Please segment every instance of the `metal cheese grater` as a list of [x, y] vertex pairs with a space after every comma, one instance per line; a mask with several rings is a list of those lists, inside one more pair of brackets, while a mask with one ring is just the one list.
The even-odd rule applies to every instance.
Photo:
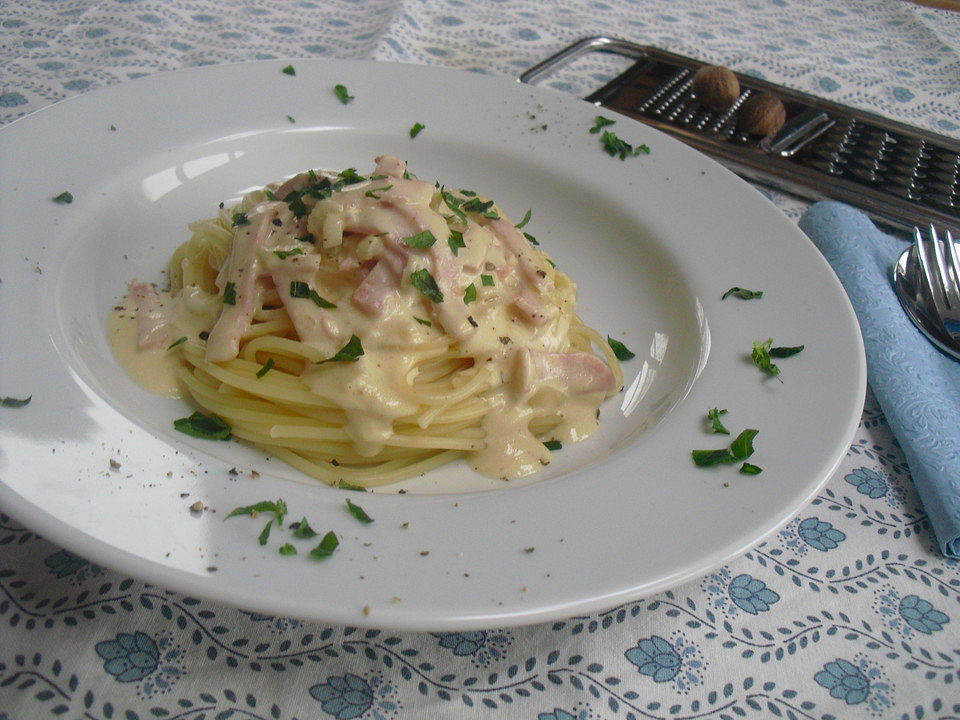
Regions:
[[[742, 94], [730, 108], [720, 113], [700, 105], [690, 88], [694, 74], [705, 63], [650, 47], [604, 37], [593, 37], [580, 41], [525, 72], [520, 79], [530, 84], [590, 51], [614, 53], [636, 60], [630, 68], [585, 99], [639, 120], [675, 136], [716, 159], [741, 176], [811, 200], [833, 199], [857, 206], [877, 220], [902, 228], [932, 224], [960, 230], [960, 141], [754, 78], [738, 74]], [[763, 138], [751, 137], [737, 130], [738, 110], [750, 96], [769, 91], [782, 99], [788, 114], [786, 124], [776, 135]]]

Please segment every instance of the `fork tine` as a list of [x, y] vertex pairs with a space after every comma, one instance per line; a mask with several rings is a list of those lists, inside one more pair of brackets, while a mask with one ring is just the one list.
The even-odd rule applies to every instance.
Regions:
[[[919, 262], [925, 278], [928, 291], [935, 310], [940, 317], [947, 311], [944, 286], [939, 271], [939, 267], [935, 270], [932, 266], [928, 248], [928, 242], [924, 239], [923, 234], [919, 227], [915, 227], [914, 232]], [[939, 254], [939, 244], [935, 228], [930, 226], [932, 244], [935, 248], [934, 252]]]
[[952, 285], [953, 293], [953, 302], [955, 309], [960, 307], [960, 258], [958, 258], [958, 252], [951, 233], [948, 229], [946, 232], [946, 244], [951, 267], [953, 274], [953, 281]]
[[[931, 224], [931, 237], [939, 282], [943, 292], [947, 309], [956, 312], [960, 307], [960, 295], [955, 278], [952, 278], [946, 262], [944, 250], [936, 231], [935, 227]], [[952, 253], [952, 241], [948, 239], [945, 244], [949, 244]]]

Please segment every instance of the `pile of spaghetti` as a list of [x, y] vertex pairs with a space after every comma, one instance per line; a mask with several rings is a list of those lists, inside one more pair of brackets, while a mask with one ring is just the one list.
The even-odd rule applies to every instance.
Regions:
[[382, 155], [372, 174], [308, 172], [250, 194], [212, 219], [191, 224], [192, 237], [176, 250], [170, 266], [170, 291], [162, 292], [141, 282], [131, 286], [141, 352], [179, 353], [178, 380], [197, 404], [229, 425], [234, 437], [245, 439], [322, 482], [371, 486], [392, 483], [465, 456], [480, 473], [506, 479], [531, 474], [550, 462], [549, 441], [579, 441], [596, 430], [601, 402], [622, 387], [622, 372], [608, 344], [573, 312], [577, 292], [571, 279], [489, 200], [467, 190], [452, 191], [412, 177], [401, 160]]

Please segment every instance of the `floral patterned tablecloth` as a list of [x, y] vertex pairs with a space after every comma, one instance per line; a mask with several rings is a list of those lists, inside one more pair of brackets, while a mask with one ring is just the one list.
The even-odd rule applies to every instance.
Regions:
[[[605, 718], [960, 718], [960, 565], [939, 554], [900, 451], [870, 394], [859, 429], [842, 465], [821, 493], [770, 539], [697, 581], [601, 613], [528, 627], [431, 634], [322, 625], [234, 609], [133, 580], [58, 547], [0, 513], [0, 720], [40, 718], [355, 718], [374, 719], [440, 717], [578, 720]], [[431, 64], [511, 76], [587, 34], [608, 34], [714, 62], [952, 136], [960, 135], [960, 14], [892, 0], [298, 0], [45, 0], [0, 0], [0, 122], [6, 123], [63, 98], [151, 73], [198, 65], [266, 58], [337, 57]], [[620, 60], [595, 54], [545, 81], [559, 90], [582, 95], [620, 70]], [[795, 220], [805, 206], [795, 199], [772, 193], [771, 199]]]

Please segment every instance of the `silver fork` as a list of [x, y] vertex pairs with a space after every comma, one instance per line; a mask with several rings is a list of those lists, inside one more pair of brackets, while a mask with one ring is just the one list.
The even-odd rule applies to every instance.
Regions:
[[960, 258], [951, 233], [947, 229], [945, 242], [941, 242], [935, 227], [931, 225], [929, 240], [925, 239], [919, 228], [914, 228], [918, 258], [934, 310], [953, 340], [960, 343]]

